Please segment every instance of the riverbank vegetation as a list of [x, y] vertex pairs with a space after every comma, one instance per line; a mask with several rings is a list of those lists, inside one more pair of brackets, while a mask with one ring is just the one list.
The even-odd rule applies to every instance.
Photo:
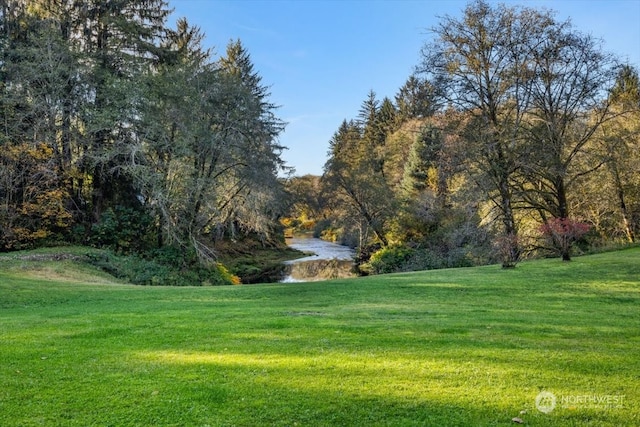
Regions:
[[[0, 252], [64, 243], [80, 244], [108, 249], [135, 262], [138, 257], [184, 275], [186, 282], [232, 283], [219, 261], [216, 245], [226, 241], [259, 241], [262, 249], [285, 247], [278, 218], [287, 199], [278, 174], [286, 171], [277, 137], [284, 127], [248, 52], [239, 40], [230, 41], [223, 54], [215, 58], [212, 50], [203, 46], [204, 33], [181, 18], [172, 29], [166, 24], [170, 11], [164, 0], [62, 2], [9, 0], [0, 5], [0, 205]], [[109, 258], [100, 263], [112, 265]]]
[[557, 21], [552, 11], [504, 5], [491, 5], [481, 0], [470, 2], [459, 18], [443, 17], [417, 59], [416, 69], [393, 99], [378, 99], [373, 89], [354, 119], [345, 119], [332, 138], [323, 177], [291, 177], [292, 167], [283, 163], [278, 137], [285, 126], [242, 41], [232, 40], [219, 57], [203, 45], [204, 33], [182, 18], [171, 28], [166, 0], [55, 2], [44, 0], [7, 0], [0, 7], [0, 252], [63, 244], [81, 245], [113, 251], [94, 262], [119, 274], [114, 259], [128, 263], [130, 271], [142, 269], [136, 282], [175, 283], [231, 284], [241, 280], [262, 282], [276, 270], [279, 259], [289, 258], [282, 234], [291, 227], [357, 248], [357, 271], [366, 274], [500, 263], [513, 268], [522, 258], [553, 255], [569, 260], [573, 254], [635, 242], [640, 228], [640, 96], [638, 70], [602, 50], [598, 42], [566, 22]]
[[416, 71], [398, 91], [394, 99], [379, 99], [372, 90], [354, 119], [345, 119], [331, 139], [329, 157], [322, 177], [304, 176], [291, 181], [288, 188], [298, 197], [293, 216], [302, 227], [315, 227], [316, 235], [358, 248], [360, 272], [375, 273], [476, 265], [497, 262], [512, 268], [523, 258], [554, 255], [570, 261], [571, 255], [635, 242], [640, 228], [640, 95], [638, 71], [602, 49], [598, 41], [566, 22], [558, 21], [552, 11], [508, 5], [492, 5], [481, 0], [469, 3], [460, 17], [445, 16], [432, 30], [432, 40], [424, 45]]
[[[317, 283], [222, 287], [141, 287], [121, 284], [94, 268], [80, 265], [74, 260], [16, 259], [13, 254], [0, 254], [0, 403], [1, 426], [65, 425], [70, 426], [103, 425], [345, 425], [447, 425], [510, 426], [516, 417], [530, 426], [631, 426], [640, 424], [640, 357], [639, 353], [640, 248], [576, 258], [571, 264], [552, 259], [521, 262], [517, 269], [503, 271], [500, 265], [377, 276]], [[557, 404], [548, 414], [537, 409], [536, 397], [543, 391], [553, 393]]]

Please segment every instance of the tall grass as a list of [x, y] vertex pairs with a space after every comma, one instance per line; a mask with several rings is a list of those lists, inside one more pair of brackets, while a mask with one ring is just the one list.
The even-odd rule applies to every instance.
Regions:
[[[261, 425], [507, 426], [516, 416], [530, 426], [640, 426], [640, 248], [628, 250], [577, 258], [569, 264], [556, 260], [525, 262], [509, 272], [497, 266], [401, 274], [303, 284], [281, 284], [207, 288], [137, 287], [109, 281], [106, 275], [93, 276], [70, 260], [51, 262], [0, 260], [0, 426], [58, 425], [63, 426], [112, 425], [248, 426]], [[549, 414], [538, 410], [535, 398], [543, 391], [552, 392], [557, 404]], [[548, 401], [537, 405], [548, 411]]]

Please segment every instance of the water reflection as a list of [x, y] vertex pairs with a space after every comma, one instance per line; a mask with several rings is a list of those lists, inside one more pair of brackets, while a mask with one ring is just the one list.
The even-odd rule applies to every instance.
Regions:
[[283, 282], [315, 281], [328, 279], [350, 277], [354, 276], [353, 269], [353, 262], [354, 252], [351, 248], [322, 240], [317, 238], [305, 237], [295, 237], [287, 240], [288, 245], [293, 248], [305, 252], [312, 252], [313, 255], [285, 262], [285, 269]]

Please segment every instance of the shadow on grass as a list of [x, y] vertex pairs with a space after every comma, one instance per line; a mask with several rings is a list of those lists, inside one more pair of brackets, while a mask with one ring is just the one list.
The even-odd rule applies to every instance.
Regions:
[[[305, 357], [277, 354], [149, 352], [138, 354], [139, 363], [165, 368], [172, 372], [197, 372], [201, 382], [213, 381], [227, 390], [225, 402], [216, 409], [217, 422], [241, 425], [360, 425], [513, 425], [512, 418], [517, 416], [526, 419], [528, 425], [579, 425], [588, 422], [594, 425], [625, 425], [626, 413], [622, 410], [604, 410], [597, 408], [558, 408], [555, 414], [543, 414], [535, 409], [535, 398], [545, 381], [548, 385], [558, 373], [534, 360], [521, 367], [514, 366], [506, 355], [504, 360], [479, 361], [471, 354], [468, 361], [451, 358], [451, 354], [432, 359], [414, 358], [401, 355], [328, 354]], [[557, 394], [585, 393], [579, 387], [553, 388]]]
[[[274, 285], [247, 287], [169, 289], [72, 285], [17, 279], [0, 283], [0, 338], [0, 425], [296, 425], [466, 425], [513, 425], [511, 419], [519, 415], [529, 425], [551, 426], [580, 425], [609, 426], [640, 425], [640, 358], [638, 354], [640, 324], [638, 283], [633, 259], [628, 259], [626, 270], [611, 272], [594, 260], [566, 265], [551, 260], [505, 272], [494, 266], [445, 272], [412, 273], [316, 284]], [[546, 415], [535, 409], [535, 398], [541, 390], [549, 390], [560, 396], [625, 395], [625, 408], [560, 407]]]

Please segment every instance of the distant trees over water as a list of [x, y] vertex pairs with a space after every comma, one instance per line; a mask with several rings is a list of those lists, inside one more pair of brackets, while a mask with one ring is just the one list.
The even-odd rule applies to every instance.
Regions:
[[363, 272], [381, 272], [470, 265], [499, 261], [506, 267], [514, 266], [524, 255], [554, 253], [569, 261], [573, 250], [635, 241], [640, 225], [640, 97], [637, 70], [602, 49], [598, 40], [575, 29], [568, 21], [558, 21], [552, 11], [505, 5], [493, 6], [481, 0], [469, 3], [460, 17], [445, 16], [432, 30], [433, 39], [423, 47], [416, 71], [399, 90], [394, 100], [377, 98], [373, 91], [367, 96], [356, 119], [344, 121], [333, 135], [323, 177], [313, 184], [324, 190], [321, 215], [315, 201], [301, 201], [297, 211], [319, 218], [315, 233], [359, 247]]
[[[283, 162], [278, 137], [285, 125], [241, 40], [231, 41], [219, 58], [202, 45], [204, 33], [181, 18], [172, 29], [167, 24], [170, 11], [165, 0], [89, 1], [5, 0], [0, 7], [0, 250], [5, 251], [61, 242], [95, 245], [160, 260], [168, 258], [182, 269], [214, 265], [220, 241], [226, 249], [247, 238], [264, 246], [282, 244], [283, 225], [305, 227], [322, 237], [357, 247], [361, 273], [371, 273], [472, 265], [497, 261], [510, 268], [527, 255], [555, 253], [567, 261], [576, 250], [636, 241], [640, 227], [640, 95], [638, 71], [602, 49], [600, 43], [547, 10], [472, 1], [458, 17], [444, 16], [432, 30], [433, 39], [423, 47], [416, 69], [392, 100], [370, 92], [353, 118], [344, 120], [333, 135], [323, 176], [284, 178], [290, 170]], [[219, 277], [231, 277], [221, 266]]]

